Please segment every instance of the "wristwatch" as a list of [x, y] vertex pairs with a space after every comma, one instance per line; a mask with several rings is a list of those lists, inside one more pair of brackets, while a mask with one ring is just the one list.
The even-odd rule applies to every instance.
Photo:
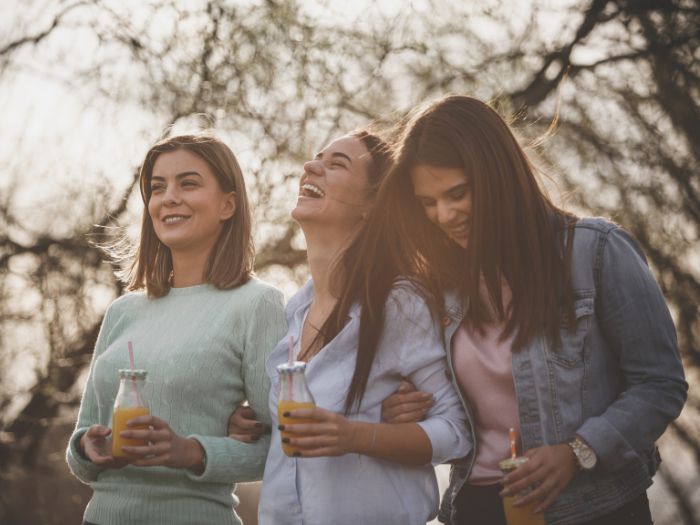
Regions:
[[597, 465], [597, 457], [593, 449], [586, 444], [580, 437], [577, 436], [566, 443], [571, 447], [574, 454], [579, 469], [586, 471], [592, 470]]

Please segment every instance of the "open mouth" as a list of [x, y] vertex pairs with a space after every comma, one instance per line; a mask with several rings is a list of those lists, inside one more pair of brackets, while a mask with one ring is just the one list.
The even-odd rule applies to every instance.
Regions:
[[454, 237], [461, 237], [467, 235], [469, 231], [469, 224], [466, 222], [456, 227], [450, 228], [445, 230], [448, 235]]
[[166, 215], [162, 220], [163, 223], [167, 225], [176, 224], [188, 219], [189, 217], [190, 216], [180, 215]]
[[325, 192], [317, 186], [311, 183], [304, 183], [300, 189], [300, 195], [305, 197], [316, 198], [321, 198], [325, 197]]

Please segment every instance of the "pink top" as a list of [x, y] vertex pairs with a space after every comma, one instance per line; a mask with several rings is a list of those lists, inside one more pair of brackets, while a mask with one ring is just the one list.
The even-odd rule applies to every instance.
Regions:
[[[496, 483], [503, 477], [497, 465], [500, 460], [510, 456], [510, 448], [508, 434], [509, 428], [514, 427], [519, 436], [518, 409], [512, 373], [511, 347], [513, 340], [513, 336], [501, 342], [499, 338], [505, 326], [500, 323], [486, 326], [483, 335], [471, 329], [463, 321], [453, 337], [452, 344], [452, 356], [456, 378], [474, 413], [477, 446], [475, 463], [469, 479], [470, 484], [482, 485]], [[506, 285], [503, 289], [504, 302], [510, 301], [510, 291]]]

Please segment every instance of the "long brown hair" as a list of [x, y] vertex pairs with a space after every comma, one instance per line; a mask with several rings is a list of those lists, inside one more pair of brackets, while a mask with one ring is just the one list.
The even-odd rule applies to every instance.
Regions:
[[144, 206], [139, 244], [128, 273], [127, 290], [145, 289], [150, 297], [161, 297], [167, 294], [171, 288], [170, 277], [173, 268], [170, 249], [157, 238], [148, 209], [148, 204], [151, 197], [151, 179], [155, 162], [161, 154], [181, 150], [187, 150], [207, 162], [218, 182], [220, 189], [225, 192], [234, 192], [235, 214], [225, 221], [205, 267], [205, 281], [221, 289], [231, 289], [248, 281], [252, 274], [255, 252], [252, 236], [252, 218], [242, 171], [234, 154], [228, 146], [212, 134], [202, 133], [174, 136], [161, 140], [150, 148], [146, 155], [140, 171], [140, 188]]
[[[364, 225], [335, 262], [333, 270], [334, 279], [332, 292], [340, 298], [317, 334], [321, 347], [331, 341], [342, 329], [346, 324], [348, 311], [357, 298], [357, 290], [350, 289], [350, 283], [358, 282], [352, 273], [363, 267], [363, 246], [368, 229]], [[362, 142], [370, 154], [366, 167], [368, 181], [365, 191], [367, 200], [371, 203], [375, 200], [383, 179], [391, 165], [391, 152], [388, 144], [379, 136], [367, 130], [362, 130], [350, 134]], [[361, 321], [360, 330], [360, 341], [354, 374], [346, 398], [346, 413], [355, 402], [359, 403], [365, 390], [377, 343], [376, 333], [365, 330], [367, 323]], [[372, 355], [361, 354], [361, 350], [371, 348]], [[361, 319], [366, 315], [363, 310]]]
[[[448, 290], [458, 291], [467, 307], [465, 319], [479, 331], [490, 321], [505, 322], [504, 339], [514, 333], [513, 349], [517, 351], [541, 334], [556, 344], [560, 343], [560, 322], [573, 323], [573, 293], [570, 280], [570, 264], [574, 216], [554, 205], [539, 185], [535, 169], [504, 120], [487, 104], [467, 96], [448, 96], [436, 102], [409, 120], [397, 141], [392, 171], [385, 178], [362, 234], [354, 243], [356, 265], [347, 269], [344, 290], [338, 301], [339, 315], [347, 311], [354, 301], [363, 307], [356, 371], [346, 410], [360, 401], [383, 326], [384, 305], [395, 280], [400, 276], [413, 279], [427, 300], [436, 319], [443, 315], [442, 294]], [[418, 165], [462, 169], [471, 185], [472, 201], [468, 250], [463, 250], [429, 220], [413, 192], [411, 172]], [[501, 291], [503, 278], [513, 292], [510, 306], [505, 310]], [[481, 291], [482, 278], [487, 290], [486, 298]]]

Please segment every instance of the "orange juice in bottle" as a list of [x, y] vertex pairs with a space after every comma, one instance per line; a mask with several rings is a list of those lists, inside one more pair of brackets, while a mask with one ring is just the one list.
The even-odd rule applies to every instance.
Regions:
[[[307, 384], [305, 377], [306, 362], [295, 361], [278, 365], [279, 379], [278, 422], [282, 425], [290, 425], [302, 423], [314, 423], [318, 421], [308, 418], [295, 418], [282, 416], [284, 413], [296, 409], [315, 408], [315, 403]], [[282, 443], [282, 450], [289, 456], [302, 450], [288, 443]], [[301, 435], [282, 431], [281, 438], [289, 438], [297, 437]]]
[[[514, 507], [513, 504], [516, 498], [515, 496], [508, 496], [503, 498], [503, 506], [507, 525], [545, 525], [544, 512], [534, 513], [534, 510], [539, 502], [535, 501], [531, 502], [524, 506]], [[523, 464], [528, 461], [528, 457], [520, 456], [505, 459], [499, 462], [499, 467], [504, 474], [511, 472]], [[521, 497], [527, 494], [528, 491], [521, 493], [517, 495]]]
[[148, 425], [139, 425], [131, 427], [127, 427], [126, 423], [133, 418], [144, 415], [149, 415], [150, 411], [142, 395], [143, 385], [147, 374], [146, 370], [130, 369], [119, 370], [120, 384], [114, 406], [112, 418], [112, 457], [136, 457], [120, 449], [124, 446], [148, 446], [148, 440], [122, 438], [118, 433], [128, 429], [148, 429]]

